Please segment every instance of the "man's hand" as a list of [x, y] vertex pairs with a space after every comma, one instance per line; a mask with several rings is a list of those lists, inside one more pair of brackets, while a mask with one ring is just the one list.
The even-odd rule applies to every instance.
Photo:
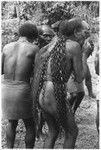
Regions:
[[94, 49], [94, 45], [91, 39], [87, 39], [87, 41], [86, 39], [82, 48], [83, 49], [83, 53], [87, 56], [87, 59], [91, 54], [92, 56], [92, 53]]

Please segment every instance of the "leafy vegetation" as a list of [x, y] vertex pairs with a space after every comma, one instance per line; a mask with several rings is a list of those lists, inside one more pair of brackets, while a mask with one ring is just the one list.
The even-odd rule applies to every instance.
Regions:
[[90, 24], [92, 32], [99, 32], [99, 19], [98, 21], [99, 13], [99, 2], [97, 1], [60, 1], [37, 1], [2, 1], [1, 5], [2, 15], [2, 46], [14, 40], [13, 37], [14, 32], [18, 29], [19, 25], [26, 21], [33, 21], [31, 22], [38, 24], [36, 25], [43, 24], [48, 24], [50, 25], [60, 20], [69, 19], [73, 17], [74, 16], [78, 16], [85, 20]]

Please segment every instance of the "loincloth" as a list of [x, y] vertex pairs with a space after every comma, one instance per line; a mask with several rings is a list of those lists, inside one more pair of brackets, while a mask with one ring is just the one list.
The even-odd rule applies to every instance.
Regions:
[[31, 88], [29, 84], [23, 81], [15, 81], [7, 80], [3, 80], [2, 83], [2, 88], [1, 86], [2, 92], [2, 117], [6, 119], [11, 119], [15, 120], [20, 119], [24, 119], [31, 118], [32, 116], [32, 105], [33, 107], [32, 99], [32, 95]]
[[75, 79], [71, 76], [70, 77], [67, 84], [67, 88], [69, 93], [78, 93], [84, 91], [84, 87], [83, 82], [79, 83], [73, 80]]

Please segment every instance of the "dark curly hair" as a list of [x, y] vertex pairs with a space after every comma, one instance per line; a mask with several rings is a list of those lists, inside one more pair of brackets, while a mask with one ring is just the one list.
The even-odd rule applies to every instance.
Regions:
[[77, 29], [75, 30], [80, 30], [82, 27], [81, 23], [81, 19], [79, 18], [71, 18], [73, 19], [61, 21], [59, 25], [59, 32], [63, 35], [68, 36], [72, 36], [70, 35], [74, 34], [74, 30]]
[[27, 37], [29, 39], [36, 39], [38, 35], [38, 31], [36, 25], [29, 23], [24, 23], [24, 24], [20, 26], [19, 31], [19, 36], [22, 37]]

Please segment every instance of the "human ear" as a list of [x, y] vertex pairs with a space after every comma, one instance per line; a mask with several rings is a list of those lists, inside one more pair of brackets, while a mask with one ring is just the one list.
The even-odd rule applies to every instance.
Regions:
[[76, 29], [74, 31], [74, 35], [75, 37], [79, 37], [81, 34], [81, 32]]

